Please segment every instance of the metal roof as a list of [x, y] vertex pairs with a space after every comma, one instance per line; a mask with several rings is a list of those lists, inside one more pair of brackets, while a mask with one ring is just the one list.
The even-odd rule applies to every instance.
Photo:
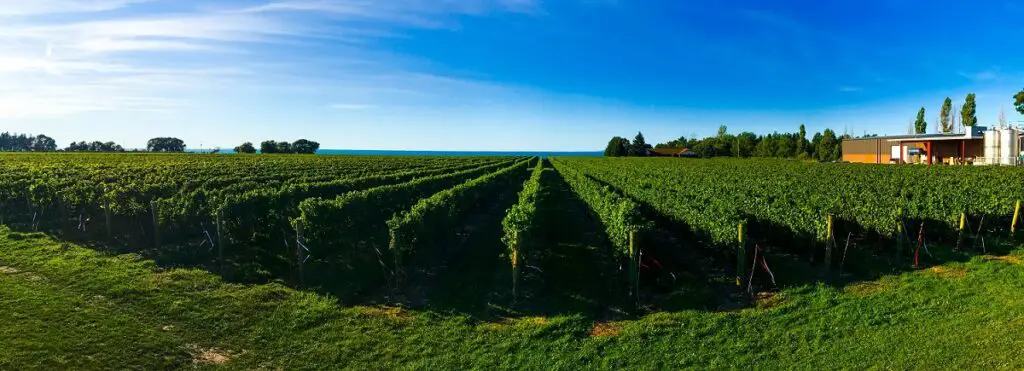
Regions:
[[938, 135], [930, 136], [926, 135], [918, 136], [911, 136], [907, 138], [896, 138], [888, 139], [889, 142], [903, 142], [926, 141], [935, 141], [958, 140], [982, 140], [985, 138], [981, 136], [969, 136], [961, 134], [957, 135]]
[[979, 140], [983, 139], [983, 133], [989, 128], [981, 126], [973, 126], [970, 133], [944, 134], [946, 133], [934, 134], [896, 135], [845, 139], [848, 140], [884, 140], [892, 142], [907, 141], [931, 141], [954, 140]]

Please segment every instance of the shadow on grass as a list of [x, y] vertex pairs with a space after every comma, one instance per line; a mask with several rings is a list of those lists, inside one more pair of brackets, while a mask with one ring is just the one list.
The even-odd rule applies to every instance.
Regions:
[[524, 274], [523, 294], [515, 308], [524, 314], [548, 316], [555, 315], [576, 314], [595, 320], [621, 317], [629, 308], [623, 266], [615, 258], [610, 244], [606, 238], [600, 221], [575, 194], [556, 171], [547, 162], [541, 178], [541, 194], [538, 201], [539, 235], [542, 240], [535, 251], [530, 252]]
[[[508, 311], [506, 305], [511, 301], [511, 267], [506, 254], [506, 246], [501, 240], [503, 235], [502, 222], [507, 210], [518, 201], [518, 194], [530, 172], [525, 170], [503, 188], [489, 195], [459, 222], [461, 228], [436, 234], [442, 237], [435, 241], [422, 241], [417, 249], [405, 258], [405, 278], [391, 294], [390, 303], [422, 309], [463, 314], [481, 320], [486, 320], [506, 315]], [[381, 297], [381, 293], [370, 296]]]
[[516, 202], [519, 188], [503, 192], [488, 208], [477, 214], [457, 237], [445, 243], [446, 252], [439, 256], [419, 256], [420, 267], [403, 290], [404, 303], [414, 307], [466, 315], [480, 321], [502, 321], [508, 318], [569, 315], [577, 316], [583, 321], [602, 321], [630, 317], [632, 309], [620, 263], [614, 258], [599, 221], [577, 197], [549, 163], [545, 163], [538, 200], [536, 242], [525, 252], [519, 297], [514, 299], [512, 293], [512, 269], [501, 239], [503, 233], [501, 223], [507, 209]]
[[[373, 262], [364, 262], [367, 284], [352, 285], [330, 265], [307, 269], [304, 285], [298, 284], [294, 247], [281, 231], [282, 241], [268, 241], [262, 246], [234, 246], [225, 250], [224, 261], [200, 229], [167, 237], [159, 249], [152, 248], [153, 233], [145, 223], [134, 223], [116, 233], [118, 237], [111, 245], [87, 241], [105, 240], [105, 233], [94, 226], [84, 233], [59, 222], [42, 223], [39, 228], [67, 240], [82, 241], [91, 248], [112, 253], [138, 253], [164, 267], [196, 267], [220, 274], [226, 281], [244, 283], [279, 281], [341, 298], [343, 304], [394, 304], [467, 315], [479, 320], [494, 321], [504, 317], [578, 315], [592, 322], [619, 319], [647, 312], [687, 310], [726, 311], [749, 307], [755, 304], [745, 284], [737, 286], [735, 247], [709, 245], [710, 238], [656, 211], [651, 205], [641, 202], [645, 215], [655, 222], [657, 228], [643, 236], [640, 303], [627, 295], [624, 263], [614, 256], [599, 220], [573, 192], [558, 173], [546, 163], [538, 209], [541, 245], [527, 256], [520, 298], [514, 304], [511, 293], [511, 270], [502, 241], [501, 221], [507, 209], [516, 202], [521, 182], [497, 194], [464, 222], [465, 226], [437, 245], [439, 250], [417, 258], [418, 269], [398, 293], [388, 288], [385, 271]], [[819, 283], [840, 287], [912, 270], [918, 230], [923, 222], [927, 247], [918, 253], [919, 268], [970, 259], [973, 254], [1007, 254], [1016, 244], [1007, 234], [1008, 218], [989, 216], [987, 221], [972, 217], [968, 223], [976, 228], [962, 237], [945, 222], [930, 220], [906, 220], [907, 239], [898, 253], [894, 239], [867, 231], [854, 222], [835, 220], [836, 245], [826, 266], [823, 245], [810, 236], [798, 235], [781, 226], [751, 218], [743, 280], [750, 277], [754, 245], [760, 245], [779, 286], [772, 285], [766, 273], [757, 268], [751, 286], [755, 292]], [[31, 229], [25, 215], [11, 224], [18, 230]], [[353, 285], [370, 289], [352, 290]]]
[[[1009, 235], [1010, 216], [991, 216], [968, 218], [969, 230], [961, 234], [947, 223], [935, 220], [903, 220], [905, 234], [902, 248], [898, 248], [897, 239], [869, 231], [850, 221], [836, 220], [834, 225], [835, 243], [827, 265], [825, 244], [810, 236], [795, 233], [786, 227], [752, 217], [748, 218], [744, 265], [741, 271], [737, 269], [737, 246], [714, 244], [709, 236], [660, 212], [649, 203], [633, 198], [641, 207], [644, 215], [655, 223], [655, 228], [643, 236], [644, 265], [641, 270], [642, 305], [649, 311], [672, 311], [690, 309], [728, 311], [753, 306], [760, 293], [776, 291], [781, 288], [821, 283], [838, 287], [951, 262], [963, 262], [978, 254], [1002, 255], [1011, 252], [1019, 242]], [[774, 275], [775, 283], [763, 268], [753, 263], [754, 246], [760, 246], [762, 256]], [[616, 186], [587, 174], [592, 180], [623, 194]], [[924, 224], [923, 243], [918, 249], [918, 238]]]

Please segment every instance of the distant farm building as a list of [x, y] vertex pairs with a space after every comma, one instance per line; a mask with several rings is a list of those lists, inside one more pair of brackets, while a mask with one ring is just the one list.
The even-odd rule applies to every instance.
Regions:
[[651, 150], [651, 155], [659, 157], [698, 157], [697, 153], [693, 151], [688, 148], [656, 148]]
[[878, 164], [895, 163], [935, 164], [1018, 165], [1022, 163], [1022, 130], [1013, 128], [989, 128], [974, 126], [967, 133], [955, 134], [928, 134], [857, 138], [845, 139], [842, 143], [843, 161], [858, 163], [874, 163]]

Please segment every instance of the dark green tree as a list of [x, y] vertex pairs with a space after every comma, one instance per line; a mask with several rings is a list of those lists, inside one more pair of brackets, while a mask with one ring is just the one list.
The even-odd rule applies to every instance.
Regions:
[[755, 147], [754, 156], [759, 157], [774, 157], [777, 152], [777, 142], [774, 134], [769, 134], [762, 137], [759, 141]]
[[234, 152], [241, 154], [255, 154], [257, 151], [252, 142], [246, 142], [234, 148]]
[[147, 151], [152, 152], [184, 152], [186, 148], [185, 142], [180, 139], [171, 137], [160, 137], [151, 139], [147, 143]]
[[792, 135], [777, 135], [776, 137], [777, 145], [775, 146], [776, 152], [774, 157], [785, 158], [793, 157], [795, 153], [796, 148], [795, 141]]
[[64, 150], [68, 152], [125, 152], [125, 150], [122, 146], [111, 141], [105, 142], [95, 141], [88, 143], [84, 141], [78, 142], [71, 142], [69, 146]]
[[825, 129], [820, 141], [819, 146], [816, 150], [817, 158], [820, 161], [835, 161], [841, 159], [841, 143], [835, 134], [835, 132], [830, 129]]
[[294, 152], [300, 154], [314, 154], [320, 149], [320, 144], [317, 142], [304, 139], [300, 139], [292, 143], [291, 147]]
[[278, 146], [276, 142], [272, 140], [269, 140], [261, 142], [260, 151], [261, 154], [271, 154], [278, 153]]
[[628, 139], [621, 137], [616, 136], [611, 139], [606, 147], [604, 155], [610, 157], [624, 157], [629, 155], [630, 149], [630, 143]]
[[925, 120], [925, 108], [922, 106], [918, 112], [917, 117], [914, 123], [915, 133], [918, 134], [925, 134], [927, 131], [927, 123]]
[[796, 155], [799, 156], [807, 153], [807, 148], [806, 129], [804, 124], [800, 124], [799, 130], [797, 138], [796, 149]]
[[952, 103], [951, 99], [948, 96], [943, 103], [940, 113], [940, 121], [942, 133], [952, 133], [953, 129], [953, 126], [951, 121]]
[[1016, 109], [1020, 114], [1024, 115], [1024, 89], [1021, 90], [1023, 91], [1018, 92], [1014, 97], [1014, 104]]
[[726, 134], [719, 137], [712, 138], [708, 138], [711, 144], [715, 151], [716, 156], [732, 156], [735, 151], [733, 147], [735, 143], [735, 136], [730, 134]]
[[57, 150], [56, 142], [52, 138], [45, 135], [31, 136], [24, 134], [14, 134], [5, 132], [0, 134], [0, 151], [10, 151], [17, 152], [34, 151], [41, 152]]
[[633, 141], [629, 149], [630, 156], [648, 156], [649, 151], [652, 147], [648, 144], [646, 142], [642, 132], [638, 132]]
[[972, 127], [977, 124], [976, 109], [976, 97], [974, 93], [969, 93], [965, 99], [965, 103], [961, 110], [961, 120], [962, 124], [966, 127]]
[[758, 138], [755, 133], [748, 132], [744, 132], [735, 137], [735, 144], [733, 147], [735, 157], [745, 158], [753, 156], [758, 142]]
[[695, 152], [698, 157], [704, 158], [708, 158], [715, 157], [716, 153], [715, 149], [711, 140], [704, 140], [695, 144], [691, 150]]
[[279, 141], [276, 143], [276, 147], [277, 145], [276, 153], [285, 154], [291, 154], [295, 153], [290, 143], [286, 141]]
[[810, 150], [811, 158], [818, 159], [818, 152], [820, 148], [820, 144], [824, 136], [818, 131], [813, 137], [810, 143]]
[[686, 137], [682, 136], [680, 138], [663, 143], [660, 143], [655, 146], [655, 148], [686, 148], [688, 145], [688, 141]]
[[57, 145], [54, 139], [45, 135], [38, 135], [32, 139], [31, 146], [31, 150], [37, 152], [51, 152], [57, 150]]
[[69, 152], [74, 152], [83, 151], [87, 149], [89, 147], [84, 143], [86, 142], [71, 142], [68, 147], [65, 148], [64, 151]]

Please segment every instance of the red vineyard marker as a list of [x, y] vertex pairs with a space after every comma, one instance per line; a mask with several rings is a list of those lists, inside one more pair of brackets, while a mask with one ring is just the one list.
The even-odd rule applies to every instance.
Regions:
[[754, 265], [751, 269], [750, 277], [748, 280], [748, 292], [752, 292], [752, 288], [753, 276], [756, 271], [756, 267], [760, 266], [769, 276], [774, 287], [778, 285], [777, 284], [773, 273], [768, 266], [762, 252], [761, 254], [761, 248], [758, 243], [755, 246]]

